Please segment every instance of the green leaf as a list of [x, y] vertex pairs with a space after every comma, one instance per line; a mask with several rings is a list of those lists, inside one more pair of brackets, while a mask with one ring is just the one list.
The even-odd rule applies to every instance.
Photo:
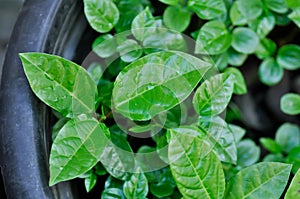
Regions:
[[195, 12], [198, 16], [199, 18], [204, 19], [210, 20], [218, 17], [226, 13], [226, 7], [223, 0], [189, 0], [188, 3], [188, 8]]
[[107, 174], [107, 172], [101, 163], [99, 162], [95, 167], [95, 174], [99, 176], [103, 176], [103, 175]]
[[230, 47], [231, 43], [231, 34], [228, 32], [224, 23], [219, 21], [212, 21], [205, 23], [201, 28], [196, 41], [195, 53], [205, 54], [216, 55], [214, 54], [219, 54], [224, 52]]
[[77, 119], [70, 119], [60, 131], [57, 136], [53, 143], [50, 155], [50, 180], [49, 184], [51, 186], [59, 182], [64, 181], [75, 178], [91, 169], [92, 167], [96, 165], [107, 144], [108, 138], [107, 139], [108, 130], [106, 126], [93, 119], [87, 119], [83, 120]]
[[298, 126], [293, 124], [287, 123], [285, 123], [279, 127], [277, 131], [275, 136], [275, 140], [282, 148], [286, 153], [290, 152], [294, 147], [300, 146], [300, 130]]
[[293, 148], [288, 154], [288, 156], [286, 158], [286, 163], [290, 163], [293, 164], [292, 172], [294, 173], [298, 172], [297, 171], [300, 167], [300, 146]]
[[99, 63], [95, 62], [94, 62], [90, 65], [89, 66], [87, 70], [92, 78], [97, 85], [99, 81], [100, 80], [103, 73], [102, 67]]
[[294, 9], [291, 14], [288, 15], [288, 16], [300, 29], [300, 7], [299, 7], [295, 9]]
[[283, 155], [281, 154], [283, 153], [278, 153], [274, 154], [270, 154], [266, 155], [263, 159], [263, 162], [285, 162], [285, 159]]
[[251, 165], [258, 161], [260, 156], [260, 149], [253, 141], [249, 139], [244, 139], [246, 140], [243, 140], [237, 144], [237, 165], [239, 165], [241, 167], [246, 167]]
[[285, 14], [279, 14], [273, 13], [276, 19], [276, 25], [280, 26], [284, 26], [290, 24], [291, 20], [287, 17], [289, 16]]
[[265, 0], [266, 6], [271, 10], [275, 12], [284, 14], [285, 13], [288, 11], [288, 8], [286, 4], [285, 5], [285, 0]]
[[165, 25], [169, 28], [179, 32], [182, 32], [189, 26], [191, 18], [191, 14], [186, 8], [179, 6], [168, 6], [165, 10], [163, 16], [163, 21]]
[[134, 61], [140, 57], [142, 56], [143, 52], [142, 48], [135, 40], [129, 39], [121, 43], [117, 48], [118, 51], [120, 52], [121, 58], [122, 61], [127, 62], [129, 63]]
[[229, 15], [231, 20], [232, 24], [238, 26], [242, 26], [247, 24], [247, 19], [243, 16], [238, 7], [238, 1], [234, 1], [232, 4]]
[[230, 67], [231, 68], [227, 68], [224, 72], [230, 75], [233, 75], [234, 82], [234, 86], [233, 93], [235, 94], [242, 95], [247, 93], [247, 86], [244, 79], [243, 75], [240, 71], [240, 70], [236, 68]]
[[193, 104], [194, 108], [199, 115], [204, 116], [210, 116], [217, 115], [224, 111], [228, 104], [232, 96], [234, 83], [233, 76], [229, 76], [226, 74], [218, 74], [204, 81], [200, 86], [195, 93], [193, 100]]
[[26, 76], [33, 91], [37, 96], [40, 99], [46, 104], [62, 114], [64, 117], [74, 117], [81, 114], [92, 114], [95, 110], [95, 98], [97, 94], [97, 90], [95, 82], [83, 68], [72, 62], [58, 56], [39, 53], [21, 53], [19, 55], [22, 61]]
[[148, 31], [152, 29], [148, 29], [150, 28], [154, 28], [155, 24], [155, 20], [150, 11], [148, 7], [146, 9], [136, 16], [133, 20], [131, 30], [134, 37], [140, 41], [143, 41], [148, 34], [149, 34]]
[[260, 138], [260, 142], [264, 148], [271, 152], [272, 153], [280, 153], [282, 151], [282, 147], [276, 142], [273, 139], [269, 138]]
[[291, 115], [295, 115], [300, 114], [300, 96], [299, 94], [289, 93], [287, 94], [286, 94], [281, 97], [280, 106], [281, 110], [286, 114]]
[[198, 131], [199, 134], [201, 138], [208, 142], [210, 146], [215, 153], [222, 162], [227, 162], [235, 164], [237, 160], [237, 150], [234, 136], [227, 124], [222, 118], [218, 117], [214, 117], [210, 118], [200, 118], [199, 121], [199, 127], [200, 131]]
[[177, 5], [178, 4], [180, 0], [159, 0], [160, 2], [170, 5]]
[[148, 55], [130, 64], [120, 73], [116, 79], [113, 94], [113, 103], [116, 111], [133, 120], [148, 120], [160, 113], [174, 107], [188, 97], [210, 67], [210, 64], [182, 52], [170, 51], [168, 52], [159, 52]]
[[248, 20], [252, 20], [257, 18], [262, 14], [263, 10], [263, 5], [261, 0], [250, 0], [252, 1], [246, 0], [238, 0], [237, 2], [238, 8], [243, 16]]
[[244, 169], [242, 170], [236, 175], [231, 178], [227, 185], [225, 197], [226, 199], [247, 198], [280, 198], [281, 195], [288, 181], [291, 169], [291, 165], [280, 163], [269, 163], [260, 163]]
[[99, 57], [103, 58], [107, 58], [111, 56], [117, 52], [117, 45], [114, 37], [110, 34], [104, 34], [106, 35], [102, 35], [96, 38], [92, 45], [93, 52], [95, 52]]
[[240, 53], [233, 49], [234, 48], [229, 48], [227, 52], [228, 56], [228, 63], [233, 66], [239, 66], [243, 65], [246, 60], [248, 56], [247, 54]]
[[166, 169], [163, 169], [159, 179], [157, 182], [153, 183], [150, 184], [150, 190], [153, 195], [160, 198], [169, 196], [173, 194], [174, 193], [174, 189], [176, 186], [171, 172], [168, 166]]
[[299, 169], [295, 175], [285, 195], [284, 199], [295, 199], [300, 197], [300, 169]]
[[171, 136], [169, 144], [169, 152], [170, 166], [172, 174], [179, 189], [184, 198], [203, 198], [201, 199], [210, 198], [218, 199], [216, 198], [222, 198], [224, 193], [225, 187], [225, 180], [221, 162], [218, 159], [215, 154], [207, 149], [209, 148], [199, 137], [191, 136], [187, 134], [178, 133], [174, 131], [170, 130], [169, 132]]
[[84, 12], [87, 19], [91, 27], [98, 32], [103, 33], [109, 32], [117, 23], [119, 19], [119, 13], [118, 9], [112, 0], [84, 0]]
[[142, 199], [146, 198], [146, 197], [148, 193], [148, 184], [147, 179], [142, 170], [140, 169], [139, 169], [136, 171], [137, 173], [132, 174], [131, 178], [127, 181], [125, 181], [123, 189], [124, 194], [127, 198]]
[[265, 59], [270, 57], [274, 55], [275, 52], [277, 47], [275, 42], [267, 38], [263, 38], [265, 39], [260, 40], [260, 42], [257, 47], [255, 51], [256, 56], [260, 59]]
[[228, 63], [228, 55], [226, 52], [218, 55], [210, 56], [215, 64], [215, 66], [219, 69], [217, 70], [222, 71], [227, 67]]
[[257, 46], [259, 43], [259, 39], [257, 35], [254, 31], [249, 28], [241, 27], [239, 27], [234, 29], [232, 39], [232, 47], [237, 51], [241, 53], [250, 54], [254, 52], [257, 47]]
[[123, 194], [122, 190], [118, 188], [108, 188], [104, 190], [101, 195], [101, 199], [126, 199], [126, 198]]
[[262, 39], [266, 37], [273, 29], [275, 25], [275, 20], [276, 22], [274, 15], [273, 16], [270, 12], [268, 15], [265, 15], [260, 17], [256, 20], [253, 21], [249, 23], [249, 25], [251, 28], [251, 29], [255, 31], [258, 37]]
[[270, 86], [272, 86], [278, 83], [282, 80], [284, 73], [284, 71], [282, 67], [278, 64], [274, 58], [267, 58], [260, 64], [258, 74], [261, 81], [262, 82], [267, 85]]
[[281, 47], [278, 52], [277, 59], [278, 64], [282, 67], [288, 70], [295, 70], [300, 68], [300, 46], [293, 44], [289, 44]]
[[147, 125], [139, 126], [139, 125], [131, 127], [129, 130], [130, 131], [136, 133], [141, 133], [149, 131], [154, 128], [158, 126], [155, 124], [151, 124]]
[[294, 9], [298, 7], [300, 7], [300, 2], [297, 0], [285, 0], [285, 2], [288, 6], [289, 8]]
[[235, 142], [238, 143], [240, 142], [243, 137], [246, 133], [246, 130], [239, 126], [232, 124], [230, 124], [228, 125], [231, 131], [232, 132], [235, 139]]
[[89, 172], [88, 177], [86, 177], [84, 181], [85, 187], [87, 192], [89, 192], [93, 189], [97, 182], [97, 175], [93, 172]]

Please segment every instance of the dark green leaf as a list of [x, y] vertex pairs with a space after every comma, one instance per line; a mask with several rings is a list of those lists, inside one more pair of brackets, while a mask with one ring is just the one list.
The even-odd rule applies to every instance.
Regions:
[[118, 9], [112, 0], [84, 0], [84, 9], [85, 15], [89, 23], [93, 29], [101, 33], [105, 33], [110, 31], [117, 23], [119, 19], [119, 13]]
[[179, 32], [182, 32], [189, 26], [191, 18], [191, 13], [183, 7], [179, 6], [170, 6], [166, 8], [163, 15], [163, 21], [165, 25], [169, 28]]
[[279, 49], [277, 57], [277, 61], [280, 66], [288, 70], [295, 70], [300, 68], [300, 46], [293, 44], [287, 44], [289, 45], [285, 45]]
[[275, 54], [276, 48], [276, 43], [273, 41], [269, 39], [265, 38], [261, 40], [260, 41], [260, 42], [257, 47], [255, 51], [256, 56], [260, 59], [265, 59], [270, 57]]
[[137, 169], [134, 174], [132, 174], [131, 178], [127, 181], [125, 181], [123, 189], [124, 195], [128, 198], [139, 199], [145, 199], [148, 193], [148, 184], [147, 179], [142, 170], [141, 169]]
[[287, 16], [300, 28], [300, 7], [299, 7], [295, 9], [294, 9], [292, 13]]
[[260, 138], [260, 142], [264, 148], [271, 152], [272, 153], [280, 153], [282, 151], [282, 147], [276, 142], [273, 139], [269, 138]]
[[247, 86], [244, 79], [243, 75], [240, 71], [240, 70], [236, 68], [230, 67], [231, 68], [227, 68], [224, 72], [230, 74], [228, 75], [233, 75], [234, 82], [234, 86], [233, 93], [236, 94], [240, 95], [248, 93], [247, 92]]
[[97, 90], [95, 82], [83, 68], [72, 62], [57, 56], [40, 53], [21, 53], [20, 57], [22, 61], [26, 76], [33, 91], [42, 101], [66, 117], [73, 117], [82, 114], [92, 114], [95, 110], [95, 97], [97, 94]]
[[224, 23], [219, 21], [210, 21], [203, 25], [201, 28], [196, 41], [195, 53], [208, 54], [214, 55], [215, 54], [219, 54], [224, 52], [230, 47], [231, 43], [231, 34], [228, 32]]
[[288, 153], [289, 151], [295, 147], [300, 146], [300, 130], [298, 126], [293, 124], [287, 123], [285, 123], [279, 127], [276, 133], [275, 139], [277, 143], [281, 146], [284, 151]]
[[257, 35], [254, 31], [249, 28], [241, 27], [239, 27], [234, 29], [232, 39], [232, 47], [237, 51], [241, 53], [250, 54], [254, 52], [257, 47], [257, 46], [259, 43], [259, 39]]
[[278, 64], [274, 58], [267, 58], [260, 64], [258, 74], [260, 79], [263, 83], [267, 85], [272, 86], [278, 83], [282, 80], [284, 73], [284, 71], [282, 67]]
[[276, 25], [283, 26], [287, 25], [292, 21], [287, 17], [289, 16], [285, 14], [281, 14], [273, 13], [276, 19]]
[[295, 175], [285, 195], [284, 199], [295, 199], [300, 197], [300, 169], [299, 169], [297, 173]]
[[248, 56], [247, 54], [240, 53], [233, 49], [234, 48], [229, 48], [227, 52], [228, 56], [228, 63], [233, 66], [239, 66], [243, 65], [246, 60]]
[[99, 176], [103, 176], [103, 175], [107, 174], [107, 172], [101, 163], [99, 162], [95, 167], [95, 174]]
[[251, 165], [258, 161], [260, 156], [260, 149], [253, 141], [249, 139], [244, 139], [246, 140], [243, 140], [237, 144], [237, 165], [241, 166], [242, 167], [246, 167]]
[[108, 188], [104, 190], [101, 195], [101, 199], [126, 199], [124, 195], [123, 194], [122, 190], [118, 188]]
[[209, 199], [213, 198], [215, 199], [222, 198], [224, 193], [225, 187], [225, 180], [221, 162], [218, 159], [214, 153], [209, 150], [209, 148], [199, 137], [191, 136], [187, 134], [178, 133], [171, 130], [170, 132], [169, 153], [170, 165], [173, 177], [180, 191], [184, 198], [196, 198]]
[[226, 7], [223, 1], [224, 0], [189, 0], [188, 3], [188, 8], [195, 12], [198, 16], [199, 18], [208, 20], [216, 18], [220, 16], [221, 15], [226, 13]]
[[242, 26], [247, 24], [247, 20], [242, 14], [239, 9], [237, 3], [238, 5], [238, 1], [234, 1], [232, 4], [230, 11], [230, 18], [232, 22], [233, 25]]
[[285, 0], [265, 0], [266, 6], [271, 10], [278, 13], [286, 13], [288, 10], [288, 8], [286, 4], [285, 5]]
[[247, 198], [280, 198], [281, 195], [288, 181], [291, 169], [291, 165], [280, 163], [272, 163], [267, 162], [263, 163], [260, 163], [244, 169], [240, 171], [237, 175], [232, 177], [229, 182], [227, 187], [225, 197], [226, 199]]
[[96, 38], [92, 45], [93, 52], [95, 52], [99, 57], [106, 58], [112, 56], [115, 52], [116, 54], [117, 49], [117, 45], [115, 39], [112, 35], [108, 34], [104, 34], [106, 35], [102, 35]]
[[196, 112], [202, 116], [210, 116], [217, 115], [224, 111], [230, 100], [233, 92], [233, 88], [234, 84], [233, 76], [229, 76], [226, 74], [220, 74], [212, 77], [202, 83], [195, 93], [193, 100], [193, 105]]
[[85, 187], [87, 192], [89, 192], [93, 189], [96, 184], [97, 180], [97, 175], [95, 173], [91, 172], [90, 171], [88, 177], [86, 177], [84, 181]]
[[250, 0], [252, 1], [246, 0], [238, 0], [237, 2], [238, 8], [243, 16], [248, 20], [252, 20], [257, 18], [262, 14], [263, 10], [263, 5], [261, 0]]
[[280, 107], [283, 112], [290, 115], [295, 115], [300, 114], [300, 96], [299, 94], [289, 93], [284, 95], [283, 95], [280, 102]]
[[50, 155], [50, 180], [49, 184], [51, 186], [59, 182], [75, 178], [91, 169], [92, 167], [96, 165], [107, 144], [108, 140], [107, 136], [108, 130], [106, 126], [93, 119], [87, 119], [83, 120], [77, 119], [70, 119], [60, 131], [53, 143]]
[[164, 169], [162, 174], [161, 174], [159, 179], [158, 182], [150, 184], [150, 190], [153, 195], [160, 198], [165, 197], [172, 195], [176, 186], [173, 177], [169, 168], [167, 167], [168, 168]]
[[300, 170], [300, 146], [293, 148], [288, 154], [288, 156], [286, 158], [286, 162], [289, 163], [293, 164], [292, 172], [295, 173], [296, 173], [299, 168]]
[[118, 46], [117, 49], [120, 53], [121, 57], [121, 61], [122, 60], [125, 62], [132, 62], [136, 60], [137, 59], [142, 56], [143, 51], [141, 46], [134, 40], [130, 39], [129, 39], [125, 41]]
[[199, 82], [210, 66], [210, 64], [182, 52], [171, 51], [169, 52], [159, 52], [148, 55], [128, 65], [118, 76], [115, 82], [115, 86], [113, 92], [113, 99], [116, 110], [124, 116], [134, 120], [148, 120], [162, 112], [172, 108], [187, 98]]

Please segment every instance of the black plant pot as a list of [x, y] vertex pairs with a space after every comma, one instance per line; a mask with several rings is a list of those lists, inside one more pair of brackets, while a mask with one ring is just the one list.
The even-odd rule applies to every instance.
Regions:
[[23, 8], [20, 14], [11, 38], [3, 68], [3, 73], [0, 92], [0, 157], [1, 168], [6, 192], [8, 198], [25, 199], [50, 199], [59, 198], [64, 199], [73, 198], [77, 198], [76, 189], [71, 189], [74, 185], [70, 183], [64, 183], [51, 187], [48, 186], [48, 181], [49, 175], [48, 164], [51, 126], [50, 121], [51, 115], [48, 108], [34, 96], [25, 77], [18, 53], [30, 51], [51, 53], [56, 54], [75, 61], [80, 62], [85, 54], [84, 46], [88, 43], [87, 35], [90, 35], [86, 21], [83, 14], [83, 6], [81, 0], [27, 0], [24, 4]]

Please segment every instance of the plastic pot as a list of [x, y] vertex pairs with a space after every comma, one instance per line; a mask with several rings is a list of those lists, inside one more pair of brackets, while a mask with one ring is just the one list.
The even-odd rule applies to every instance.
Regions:
[[6, 192], [8, 198], [45, 199], [61, 198], [62, 199], [77, 198], [76, 189], [72, 188], [75, 185], [70, 183], [61, 183], [52, 187], [48, 187], [49, 171], [49, 167], [48, 163], [50, 147], [51, 129], [50, 121], [51, 115], [49, 109], [40, 101], [35, 97], [30, 88], [26, 78], [19, 58], [17, 53], [30, 51], [33, 52], [45, 52], [60, 55], [66, 58], [80, 62], [84, 53], [84, 47], [81, 48], [81, 43], [87, 43], [86, 38], [87, 24], [83, 14], [82, 0], [27, 0], [24, 5], [14, 29], [9, 45], [3, 68], [0, 91], [0, 161], [4, 184]]

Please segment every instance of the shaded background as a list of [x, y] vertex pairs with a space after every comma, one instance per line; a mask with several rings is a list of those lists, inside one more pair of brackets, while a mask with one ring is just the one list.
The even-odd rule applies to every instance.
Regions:
[[[2, 68], [6, 50], [10, 37], [12, 31], [18, 15], [24, 1], [25, 0], [0, 0], [0, 84], [1, 82], [2, 72]], [[1, 170], [0, 181], [0, 199], [6, 199], [5, 193], [3, 185], [2, 175], [2, 171]]]

